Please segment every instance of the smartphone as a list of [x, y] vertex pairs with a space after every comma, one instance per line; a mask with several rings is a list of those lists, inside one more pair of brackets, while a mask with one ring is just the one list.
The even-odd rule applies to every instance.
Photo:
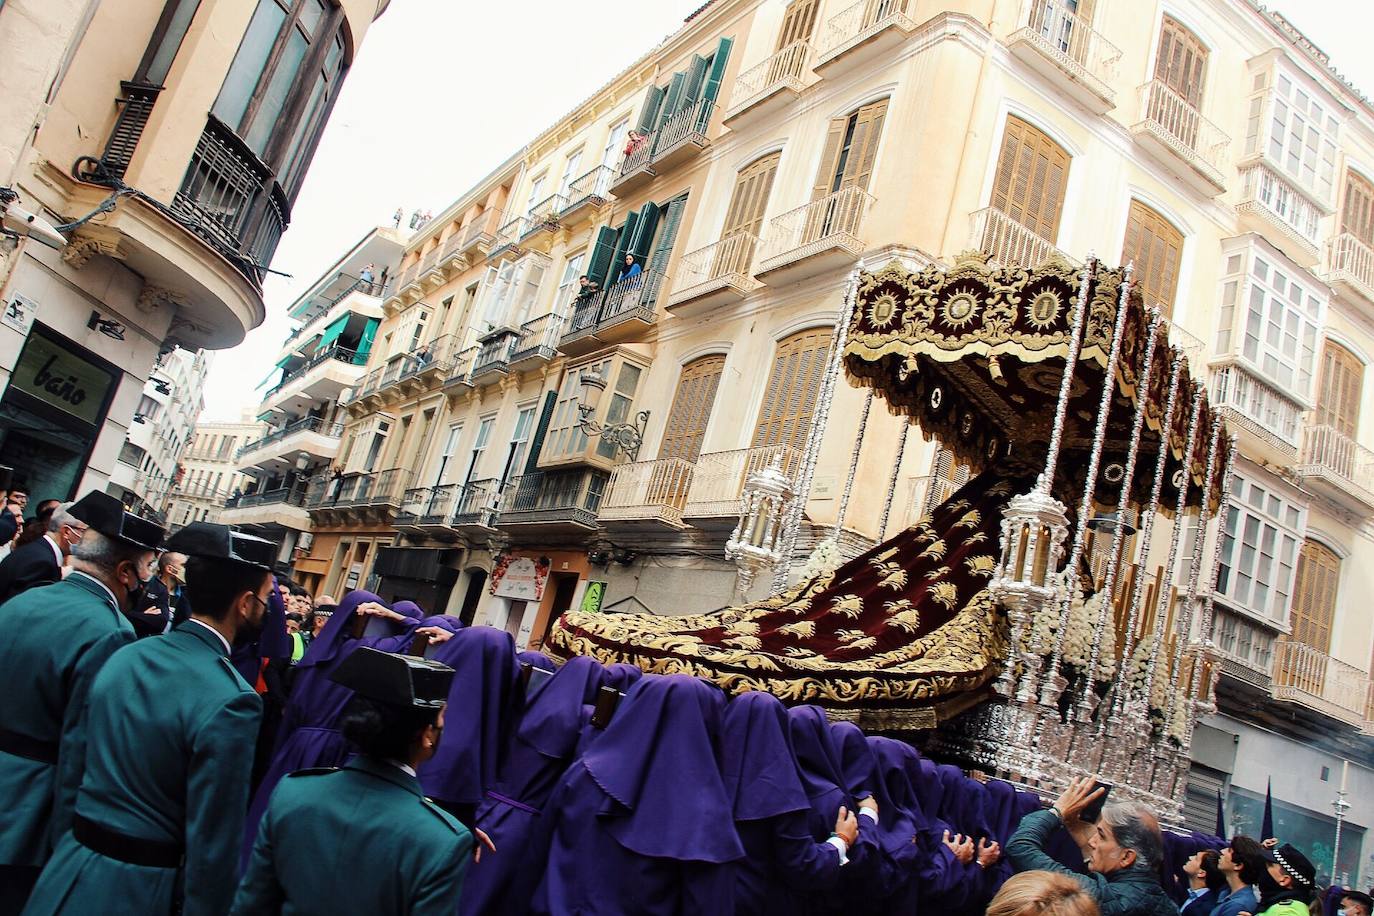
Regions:
[[602, 686], [599, 691], [593, 713], [590, 720], [590, 724], [600, 730], [604, 730], [609, 724], [620, 699], [621, 695], [613, 686]]
[[1082, 821], [1089, 823], [1094, 823], [1099, 819], [1113, 787], [1113, 784], [1096, 780], [1092, 791], [1095, 792], [1099, 789], [1104, 790], [1100, 796], [1089, 803], [1082, 811], [1079, 816]]

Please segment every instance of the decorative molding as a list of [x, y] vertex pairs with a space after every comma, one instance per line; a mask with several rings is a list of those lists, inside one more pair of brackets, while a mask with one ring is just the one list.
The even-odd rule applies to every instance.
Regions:
[[122, 261], [127, 254], [121, 247], [123, 236], [119, 232], [88, 226], [78, 232], [61, 252], [61, 257], [66, 264], [76, 270], [82, 270], [96, 254]]

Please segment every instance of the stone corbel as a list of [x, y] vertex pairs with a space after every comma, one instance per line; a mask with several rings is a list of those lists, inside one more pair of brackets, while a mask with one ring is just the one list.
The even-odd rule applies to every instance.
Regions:
[[64, 262], [74, 269], [81, 270], [87, 265], [91, 258], [97, 255], [123, 260], [127, 254], [122, 247], [123, 236], [119, 232], [88, 224], [74, 235], [69, 243], [62, 249], [61, 256]]
[[153, 314], [160, 308], [166, 306], [175, 309], [184, 304], [185, 299], [172, 290], [149, 283], [144, 285], [136, 301], [136, 307], [145, 314]]

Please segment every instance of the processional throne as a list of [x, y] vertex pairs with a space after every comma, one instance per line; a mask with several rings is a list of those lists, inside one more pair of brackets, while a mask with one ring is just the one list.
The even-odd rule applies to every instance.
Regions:
[[[983, 254], [966, 254], [953, 264], [912, 271], [895, 262], [876, 272], [857, 271], [837, 332], [834, 357], [851, 379], [972, 467], [972, 479], [918, 523], [846, 563], [754, 604], [691, 617], [567, 613], [551, 635], [551, 651], [708, 678], [731, 692], [766, 689], [789, 703], [812, 703], [874, 731], [924, 730], [927, 747], [945, 758], [1049, 792], [1085, 772], [1116, 782], [1118, 794], [1150, 802], [1168, 820], [1178, 820], [1193, 725], [1211, 706], [1219, 666], [1210, 643], [1213, 584], [1221, 540], [1207, 537], [1210, 520], [1224, 514], [1234, 445], [1159, 312], [1146, 309], [1127, 269], [1051, 260], [1034, 269], [990, 264]], [[766, 521], [754, 515], [752, 533], [775, 538], [784, 522], [776, 510]], [[793, 489], [760, 480], [772, 499]], [[789, 510], [799, 519], [805, 480]], [[751, 532], [739, 530], [732, 542], [749, 542]]]

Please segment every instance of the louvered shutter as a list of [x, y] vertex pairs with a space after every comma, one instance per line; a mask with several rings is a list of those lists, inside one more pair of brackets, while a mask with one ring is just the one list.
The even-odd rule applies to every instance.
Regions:
[[1135, 268], [1134, 276], [1147, 305], [1160, 307], [1166, 317], [1170, 317], [1176, 293], [1183, 242], [1183, 234], [1154, 210], [1136, 200], [1131, 200], [1121, 264], [1133, 263]]
[[678, 72], [672, 76], [661, 110], [658, 122], [659, 127], [675, 114], [682, 105], [686, 84], [686, 73]]
[[1316, 426], [1332, 426], [1340, 434], [1353, 439], [1357, 429], [1363, 381], [1363, 364], [1355, 355], [1345, 348], [1328, 340], [1324, 347], [1322, 361], [1322, 385], [1316, 412]]
[[660, 458], [681, 458], [689, 462], [695, 462], [700, 454], [702, 443], [719, 385], [725, 362], [724, 355], [713, 355], [699, 358], [684, 366], [665, 428], [664, 440], [659, 452]]
[[750, 164], [739, 173], [728, 209], [721, 237], [725, 238], [738, 232], [745, 232], [757, 237], [760, 233], [769, 197], [780, 159], [780, 153], [773, 153]]
[[778, 345], [752, 443], [754, 447], [777, 445], [790, 446], [799, 450], [803, 447], [823, 375], [832, 335], [831, 328], [818, 328], [797, 333], [781, 341]]
[[609, 285], [613, 284], [619, 280], [625, 268], [624, 259], [626, 252], [631, 250], [631, 244], [639, 218], [639, 211], [630, 211], [620, 229], [609, 273]]
[[1309, 540], [1303, 544], [1298, 562], [1290, 623], [1292, 640], [1302, 643], [1324, 654], [1329, 653], [1340, 567], [1340, 558], [1322, 544]]
[[619, 233], [614, 228], [607, 226], [599, 227], [596, 239], [593, 246], [586, 273], [589, 279], [595, 281], [603, 287], [606, 285], [607, 277], [611, 270], [615, 253], [618, 245]]
[[652, 275], [642, 295], [642, 305], [651, 306], [656, 302], [668, 266], [687, 202], [687, 195], [683, 194], [669, 202], [662, 215], [657, 241], [647, 265], [646, 270], [652, 271]]
[[1042, 132], [1021, 119], [1009, 115], [994, 181], [991, 205], [1013, 220], [1051, 243], [1056, 241], [1064, 200], [1066, 179], [1070, 158], [1067, 153]]
[[1172, 18], [1165, 16], [1162, 24], [1159, 51], [1156, 63], [1155, 78], [1161, 81], [1195, 108], [1199, 108], [1202, 100], [1204, 74], [1208, 53], [1207, 49], [1195, 35]]
[[841, 189], [854, 186], [866, 191], [871, 179], [889, 100], [883, 99], [861, 108], [857, 114], [854, 133], [841, 184]]
[[1374, 185], [1360, 176], [1348, 171], [1347, 176], [1344, 206], [1342, 212], [1341, 231], [1352, 235], [1366, 246], [1374, 247]]
[[[712, 104], [717, 100], [733, 44], [733, 38], [724, 38], [720, 39], [707, 76], [702, 96]], [[706, 125], [704, 122], [697, 125], [697, 130], [704, 130]], [[702, 116], [709, 117], [709, 111], [705, 111]]]
[[681, 107], [687, 108], [701, 98], [708, 65], [708, 60], [704, 57], [694, 54], [688, 68], [684, 91], [684, 98]]
[[648, 258], [651, 251], [655, 232], [659, 223], [660, 211], [658, 205], [652, 202], [646, 202], [640, 211], [628, 249], [635, 256], [637, 261], [645, 271], [649, 269]]
[[558, 395], [557, 391], [550, 391], [546, 393], [538, 424], [530, 440], [528, 455], [525, 463], [524, 472], [529, 473], [537, 470], [542, 449], [555, 407]]
[[818, 172], [813, 188], [812, 200], [816, 200], [827, 196], [835, 191], [835, 181], [839, 166], [839, 159], [850, 120], [849, 116], [832, 120], [826, 138]]
[[648, 91], [636, 128], [639, 133], [644, 134], [652, 131], [657, 125], [658, 114], [665, 98], [665, 89], [653, 85]]
[[776, 50], [780, 51], [797, 41], [811, 41], [819, 0], [794, 0], [785, 10], [783, 23], [780, 30]]

